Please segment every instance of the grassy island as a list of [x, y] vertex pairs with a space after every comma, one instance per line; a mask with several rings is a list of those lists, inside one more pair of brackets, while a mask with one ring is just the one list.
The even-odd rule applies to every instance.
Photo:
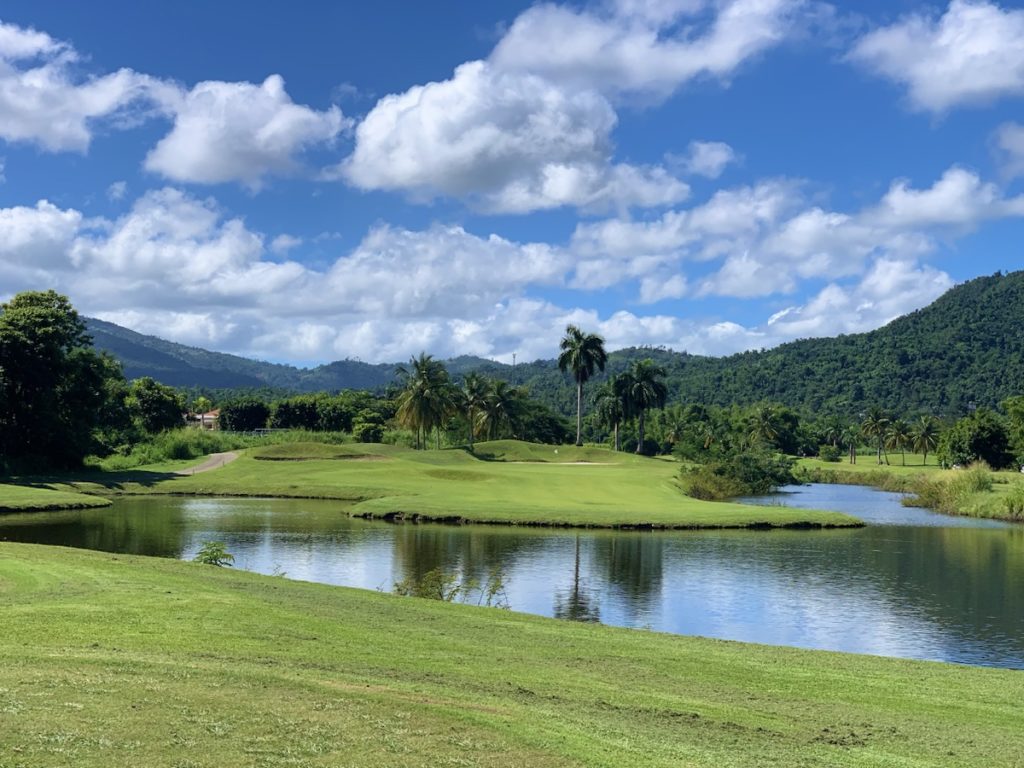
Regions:
[[0, 542], [0, 746], [0, 766], [110, 765], [241, 766], [707, 766], [1015, 766], [1024, 752], [1019, 716], [1024, 677], [1018, 672], [724, 642], [565, 622], [502, 611], [298, 582], [188, 563]]
[[532, 525], [621, 528], [843, 527], [861, 525], [857, 519], [840, 513], [702, 501], [684, 496], [678, 485], [678, 462], [646, 458], [596, 447], [546, 446], [508, 440], [479, 443], [474, 454], [463, 450], [419, 451], [387, 445], [355, 444], [290, 443], [251, 449], [226, 466], [191, 476], [179, 476], [169, 472], [147, 472], [145, 468], [126, 473], [102, 473], [85, 476], [73, 484], [55, 484], [54, 488], [104, 494], [139, 493], [334, 499], [344, 501], [349, 514], [371, 518]]

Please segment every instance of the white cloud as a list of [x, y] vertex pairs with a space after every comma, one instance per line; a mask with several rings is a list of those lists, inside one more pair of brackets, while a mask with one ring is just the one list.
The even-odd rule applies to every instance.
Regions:
[[731, 146], [723, 142], [690, 141], [686, 155], [669, 155], [668, 160], [674, 165], [679, 167], [684, 173], [703, 176], [712, 179], [718, 178], [727, 166], [737, 161], [738, 157]]
[[1006, 9], [995, 3], [984, 0], [951, 0], [945, 12], [938, 18], [925, 13], [914, 13], [889, 26], [872, 31], [860, 39], [849, 55], [850, 59], [877, 74], [906, 86], [911, 106], [916, 109], [941, 113], [954, 107], [989, 103], [1001, 97], [1024, 95], [1024, 9]]
[[1001, 126], [996, 133], [996, 146], [1003, 172], [1008, 177], [1015, 177], [1024, 175], [1024, 125], [1016, 123], [1006, 123]]
[[302, 238], [286, 234], [281, 234], [273, 239], [270, 244], [270, 251], [276, 254], [282, 255], [300, 246], [303, 242]]
[[113, 201], [118, 201], [124, 198], [127, 193], [127, 182], [123, 180], [119, 180], [110, 184], [107, 190], [107, 198]]
[[157, 80], [127, 69], [96, 77], [77, 75], [75, 65], [80, 58], [69, 45], [54, 40], [44, 33], [0, 22], [0, 137], [10, 142], [31, 142], [48, 151], [87, 151], [96, 123], [105, 119], [106, 124], [131, 123], [142, 112], [166, 109], [173, 99], [173, 89]]
[[352, 183], [363, 189], [406, 190], [425, 198], [438, 194], [474, 200], [487, 209], [506, 212], [524, 212], [570, 205], [594, 209], [672, 204], [685, 197], [689, 189], [662, 169], [612, 164], [610, 134], [618, 119], [608, 102], [594, 91], [568, 91], [533, 75], [502, 73], [483, 60], [460, 65], [450, 80], [417, 86], [404, 93], [383, 98], [357, 127], [355, 151], [339, 170]]
[[285, 91], [283, 78], [273, 74], [260, 84], [211, 81], [199, 83], [183, 96], [177, 108], [173, 128], [146, 157], [145, 168], [173, 180], [209, 184], [237, 181], [257, 189], [268, 174], [292, 174], [298, 166], [296, 155], [307, 148], [331, 142], [348, 123], [335, 105], [321, 112], [294, 103]]
[[[502, 70], [534, 73], [567, 87], [599, 90], [612, 95], [639, 94], [664, 98], [682, 84], [699, 76], [729, 77], [744, 62], [793, 35], [803, 12], [812, 4], [801, 0], [729, 0], [715, 4], [709, 21], [706, 2], [671, 3], [641, 0], [615, 3], [609, 13], [548, 4], [534, 6], [519, 16], [492, 53], [491, 61]], [[695, 16], [686, 24], [678, 23], [682, 16]]]

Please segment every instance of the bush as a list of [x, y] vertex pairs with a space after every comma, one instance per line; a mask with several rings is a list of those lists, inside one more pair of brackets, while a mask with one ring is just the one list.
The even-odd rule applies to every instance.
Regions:
[[914, 497], [904, 502], [909, 505], [923, 507], [948, 514], [969, 514], [971, 498], [976, 494], [992, 491], [993, 483], [992, 472], [986, 463], [979, 462], [964, 470], [950, 470], [939, 475], [921, 476], [914, 481], [911, 487]]
[[235, 558], [227, 552], [223, 542], [215, 541], [205, 541], [194, 559], [197, 562], [218, 567], [232, 567]]
[[838, 447], [830, 444], [824, 444], [819, 447], [818, 452], [819, 459], [825, 462], [830, 462], [835, 463], [840, 461], [842, 453]]
[[699, 467], [681, 471], [681, 479], [688, 495], [707, 500], [717, 500], [736, 496], [768, 493], [783, 485], [794, 483], [795, 478], [793, 474], [794, 460], [781, 454], [755, 453], [738, 453]]
[[1024, 521], [1024, 484], [1018, 482], [1010, 490], [1006, 496], [1002, 499], [1003, 509], [1007, 517], [1013, 520]]

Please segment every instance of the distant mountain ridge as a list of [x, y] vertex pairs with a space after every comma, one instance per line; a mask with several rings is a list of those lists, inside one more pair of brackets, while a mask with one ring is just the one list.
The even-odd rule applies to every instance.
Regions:
[[[917, 411], [948, 415], [963, 411], [972, 403], [991, 407], [1009, 395], [1024, 393], [1024, 271], [973, 279], [955, 287], [929, 305], [871, 332], [790, 342], [771, 349], [715, 358], [652, 348], [623, 349], [611, 354], [606, 375], [624, 370], [634, 360], [650, 356], [667, 369], [671, 401], [724, 405], [773, 400], [808, 411], [852, 413], [876, 403], [905, 413]], [[373, 364], [348, 359], [305, 369], [191, 347], [148, 336], [99, 320], [86, 320], [96, 348], [108, 351], [121, 361], [129, 378], [148, 376], [177, 387], [211, 389], [272, 388], [296, 392], [327, 391], [349, 388], [381, 391], [394, 382], [398, 364]], [[457, 378], [472, 370], [529, 386], [533, 396], [568, 415], [575, 407], [573, 388], [552, 359], [511, 366], [467, 355], [447, 361], [448, 369]]]

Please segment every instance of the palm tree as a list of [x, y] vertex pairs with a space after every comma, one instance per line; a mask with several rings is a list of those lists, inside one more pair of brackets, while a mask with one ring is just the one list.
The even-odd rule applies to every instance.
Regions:
[[850, 425], [843, 430], [841, 436], [841, 440], [847, 445], [849, 454], [849, 464], [857, 464], [857, 443], [861, 435], [860, 431], [856, 426]]
[[629, 370], [617, 378], [617, 387], [621, 394], [626, 414], [636, 418], [638, 439], [636, 453], [641, 454], [643, 450], [645, 430], [645, 415], [647, 410], [657, 407], [663, 407], [667, 398], [668, 392], [664, 379], [667, 374], [665, 369], [650, 359], [633, 362]]
[[[883, 463], [883, 456], [885, 436], [891, 422], [891, 420], [887, 414], [878, 407], [874, 407], [869, 410], [867, 415], [861, 423], [861, 431], [864, 436], [875, 440], [877, 448], [877, 461], [879, 465]], [[887, 455], [884, 463], [888, 463]]]
[[939, 427], [933, 416], [922, 416], [912, 427], [910, 433], [910, 443], [914, 451], [923, 453], [923, 464], [926, 464], [928, 452], [936, 449], [939, 439]]
[[599, 423], [612, 429], [614, 434], [614, 449], [617, 453], [621, 449], [619, 427], [625, 415], [625, 411], [622, 397], [618, 389], [618, 377], [612, 377], [609, 381], [605, 382], [598, 391], [596, 401], [597, 416]]
[[472, 372], [465, 376], [460, 394], [462, 406], [465, 410], [469, 426], [468, 433], [468, 450], [473, 451], [473, 444], [476, 425], [476, 415], [485, 405], [490, 386], [487, 379], [478, 373]]
[[455, 409], [455, 392], [444, 364], [424, 353], [410, 360], [410, 369], [399, 367], [398, 372], [406, 384], [397, 399], [396, 419], [404, 427], [415, 430], [417, 449], [424, 445], [430, 430], [436, 430], [437, 447], [440, 448], [440, 428]]
[[583, 386], [593, 375], [596, 369], [604, 371], [607, 360], [603, 337], [596, 334], [585, 334], [576, 326], [571, 324], [566, 327], [565, 335], [560, 343], [561, 352], [558, 359], [558, 366], [562, 372], [571, 372], [577, 385], [577, 427], [576, 446], [582, 446], [582, 418]]
[[526, 393], [522, 388], [510, 386], [507, 382], [499, 380], [490, 381], [489, 387], [477, 418], [478, 425], [482, 433], [487, 435], [488, 439], [497, 439], [504, 428], [514, 433], [519, 423], [526, 399]]
[[770, 404], [763, 403], [754, 407], [748, 418], [749, 434], [751, 441], [755, 443], [759, 442], [770, 445], [774, 443], [779, 434], [778, 411], [776, 407]]
[[911, 440], [910, 435], [910, 428], [904, 420], [900, 419], [894, 419], [889, 425], [885, 433], [885, 443], [887, 448], [894, 450], [900, 450], [901, 453], [902, 465], [905, 466], [905, 449]]

